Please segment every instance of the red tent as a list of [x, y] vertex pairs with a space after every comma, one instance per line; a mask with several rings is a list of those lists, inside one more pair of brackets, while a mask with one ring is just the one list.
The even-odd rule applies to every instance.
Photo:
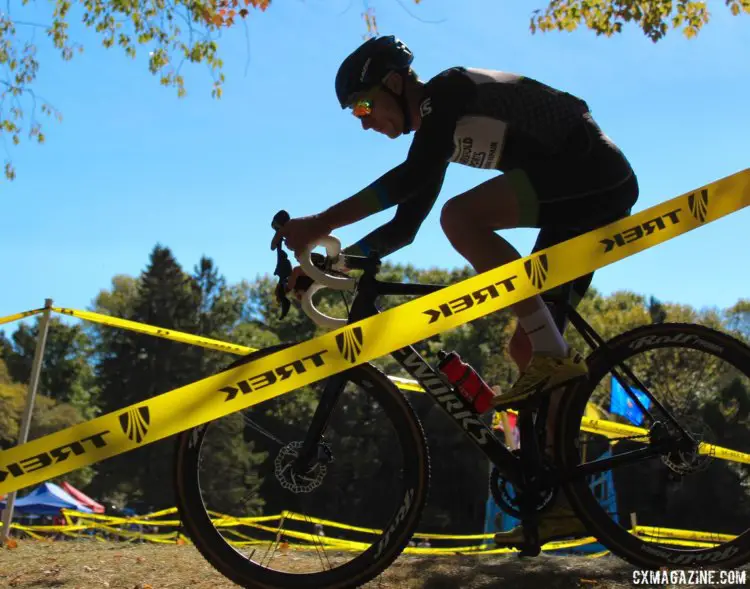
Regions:
[[105, 507], [92, 499], [71, 485], [67, 482], [64, 482], [60, 485], [63, 489], [78, 501], [91, 509], [95, 513], [104, 513]]

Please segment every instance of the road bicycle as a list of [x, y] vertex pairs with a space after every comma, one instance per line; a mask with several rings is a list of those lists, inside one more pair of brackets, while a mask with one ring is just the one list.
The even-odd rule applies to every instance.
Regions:
[[[691, 323], [651, 323], [632, 329], [605, 341], [567, 301], [566, 291], [554, 305], [557, 324], [568, 320], [592, 350], [587, 357], [588, 376], [517, 406], [520, 446], [513, 449], [411, 345], [390, 354], [492, 464], [490, 491], [499, 508], [523, 522], [524, 540], [517, 546], [519, 556], [539, 555], [538, 522], [561, 491], [591, 534], [610, 551], [639, 568], [734, 568], [750, 561], [750, 440], [746, 429], [750, 404], [750, 347], [723, 331]], [[425, 434], [410, 397], [379, 369], [367, 362], [300, 390], [183, 432], [176, 443], [175, 478], [176, 499], [184, 529], [203, 556], [225, 576], [243, 587], [261, 589], [360, 587], [389, 567], [413, 539], [429, 494], [430, 461]], [[306, 252], [299, 260], [310, 279], [301, 307], [319, 325], [338, 327], [379, 313], [377, 297], [393, 295], [421, 296], [440, 290], [444, 285], [382, 282], [376, 278], [381, 266], [376, 253], [367, 257], [343, 255], [337, 240], [330, 235], [316, 244], [326, 246], [328, 256]], [[355, 292], [347, 319], [332, 319], [315, 306], [312, 296], [323, 287]], [[285, 316], [290, 304], [283, 293], [292, 267], [281, 243], [277, 247], [277, 295]], [[556, 395], [553, 459], [544, 451], [551, 395]], [[606, 402], [617, 386], [631, 416], [627, 421]], [[285, 343], [256, 351], [230, 365], [228, 370], [293, 344]], [[338, 340], [343, 354], [362, 345], [354, 329]], [[594, 483], [612, 469], [607, 500]], [[283, 210], [274, 218], [273, 227], [279, 228], [289, 217]], [[335, 270], [341, 262], [360, 278]], [[454, 552], [480, 550], [483, 546], [468, 546]]]

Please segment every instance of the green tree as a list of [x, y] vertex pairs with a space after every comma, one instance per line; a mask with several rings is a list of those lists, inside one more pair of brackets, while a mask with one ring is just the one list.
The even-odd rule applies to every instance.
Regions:
[[[118, 318], [132, 318], [137, 300], [139, 284], [139, 279], [124, 275], [117, 275], [111, 280], [111, 290], [102, 289], [94, 299], [90, 310], [100, 314]], [[101, 365], [102, 360], [108, 357], [112, 348], [118, 345], [127, 334], [124, 330], [99, 323], [92, 322], [84, 324], [84, 329], [92, 343], [93, 349], [92, 360], [97, 371]]]
[[265, 503], [259, 489], [264, 477], [259, 468], [263, 461], [267, 459], [268, 453], [256, 451], [256, 442], [246, 441], [244, 437], [245, 424], [242, 413], [233, 413], [211, 424], [201, 447], [203, 463], [208, 469], [199, 473], [202, 492], [209, 502], [210, 509], [223, 514], [244, 517], [261, 514]]
[[[622, 31], [626, 23], [631, 23], [638, 27], [650, 39], [655, 42], [663, 38], [670, 28], [681, 30], [687, 38], [695, 37], [711, 17], [706, 2], [691, 0], [657, 0], [647, 3], [628, 0], [551, 0], [546, 9], [533, 11], [530, 27], [532, 31], [572, 31], [583, 25], [600, 35], [611, 36]], [[726, 5], [734, 16], [738, 16], [741, 12], [750, 13], [750, 2], [746, 0], [725, 0]]]
[[[6, 449], [15, 446], [18, 442], [22, 416], [26, 406], [28, 391], [27, 385], [13, 380], [4, 361], [0, 358], [0, 449]], [[29, 430], [28, 440], [32, 440], [58, 431], [84, 421], [84, 415], [73, 405], [55, 400], [42, 394], [36, 394]], [[90, 482], [94, 475], [94, 470], [88, 466], [65, 476], [65, 480], [78, 487], [83, 488]]]
[[[89, 359], [91, 355], [91, 342], [81, 325], [68, 325], [56, 317], [52, 317], [49, 322], [40, 378], [39, 392], [56, 400], [69, 403], [80, 410], [83, 415], [90, 418], [96, 414], [97, 392]], [[0, 355], [6, 362], [10, 377], [17, 382], [29, 384], [34, 354], [36, 349], [39, 330], [40, 318], [31, 325], [21, 323], [12, 336], [12, 343], [6, 340], [6, 345], [0, 345]]]
[[[231, 335], [234, 329], [240, 324], [249, 296], [246, 283], [232, 286], [228, 286], [211, 259], [202, 257], [194, 269], [190, 284], [193, 295], [196, 315], [195, 320], [195, 334], [224, 341], [234, 340]], [[216, 372], [227, 364], [227, 354], [194, 345], [187, 353], [193, 356], [196, 369], [196, 378]]]
[[[97, 369], [103, 411], [109, 412], [150, 398], [195, 380], [195, 367], [186, 353], [187, 345], [140, 333], [118, 330], [105, 339], [106, 344], [100, 349]], [[136, 298], [125, 305], [131, 312], [127, 319], [163, 328], [196, 333], [196, 302], [190, 277], [183, 272], [169, 249], [157, 245], [151, 253], [149, 264], [138, 280]], [[171, 456], [170, 440], [163, 440], [117, 457], [101, 465], [102, 481], [97, 480], [97, 484], [105, 484], [109, 489], [127, 493], [133, 498], [140, 498], [153, 505], [171, 504], [169, 490], [159, 480], [161, 474], [169, 471]]]
[[653, 296], [649, 298], [648, 309], [651, 319], [652, 323], [662, 323], [666, 320], [667, 316], [667, 312], [663, 304]]
[[21, 416], [25, 405], [26, 393], [26, 387], [19, 383], [14, 382], [11, 378], [5, 362], [0, 357], [0, 448], [6, 448], [14, 446], [17, 442], [19, 437]]
[[745, 342], [750, 344], [750, 299], [742, 299], [725, 311], [725, 319], [727, 327], [734, 335], [744, 340]]
[[[185, 273], [168, 248], [157, 245], [151, 253], [149, 264], [137, 279], [118, 278], [113, 284], [113, 291], [101, 291], [94, 304], [96, 310], [152, 326], [232, 341], [232, 332], [242, 319], [248, 297], [245, 285], [228, 286], [211, 260], [205, 257], [200, 260], [192, 275]], [[227, 354], [126, 330], [98, 325], [93, 330], [96, 334], [96, 373], [101, 392], [102, 410], [109, 412], [145, 400], [200, 379], [221, 369], [233, 358], [227, 358]], [[99, 496], [110, 498], [126, 497], [131, 501], [141, 501], [143, 508], [172, 505], [171, 490], [159, 480], [161, 473], [170, 472], [172, 457], [172, 440], [163, 440], [102, 463], [102, 474], [97, 480]], [[233, 455], [241, 467], [245, 458], [251, 459], [252, 451]], [[239, 451], [240, 447], [230, 439], [222, 439], [221, 443]]]

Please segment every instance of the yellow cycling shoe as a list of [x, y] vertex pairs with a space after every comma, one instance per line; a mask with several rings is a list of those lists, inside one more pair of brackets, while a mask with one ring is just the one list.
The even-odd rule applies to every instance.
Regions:
[[[538, 524], [538, 533], [540, 545], [548, 542], [571, 537], [585, 537], [591, 535], [584, 525], [569, 506], [564, 501], [560, 501], [555, 505], [550, 507], [548, 512], [540, 514]], [[500, 547], [507, 547], [520, 546], [525, 542], [522, 525], [518, 525], [510, 530], [496, 533], [494, 539], [496, 545]], [[498, 514], [496, 521], [497, 525], [502, 514]]]
[[500, 410], [508, 408], [535, 395], [552, 389], [567, 382], [587, 375], [588, 371], [585, 360], [582, 355], [570, 347], [565, 357], [560, 357], [539, 353], [535, 353], [527, 367], [513, 386], [505, 393], [495, 396], [492, 402], [493, 409]]

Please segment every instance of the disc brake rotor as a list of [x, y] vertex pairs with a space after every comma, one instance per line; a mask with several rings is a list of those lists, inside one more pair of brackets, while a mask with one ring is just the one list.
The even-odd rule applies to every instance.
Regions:
[[[321, 485], [327, 471], [327, 464], [322, 460], [317, 460], [307, 472], [301, 473], [296, 470], [294, 463], [298, 456], [303, 443], [300, 441], [289, 443], [282, 447], [274, 461], [275, 469], [275, 475], [282, 487], [296, 494], [309, 493]], [[332, 455], [327, 444], [321, 443], [319, 447], [319, 456], [321, 450], [328, 463], [332, 460]]]

